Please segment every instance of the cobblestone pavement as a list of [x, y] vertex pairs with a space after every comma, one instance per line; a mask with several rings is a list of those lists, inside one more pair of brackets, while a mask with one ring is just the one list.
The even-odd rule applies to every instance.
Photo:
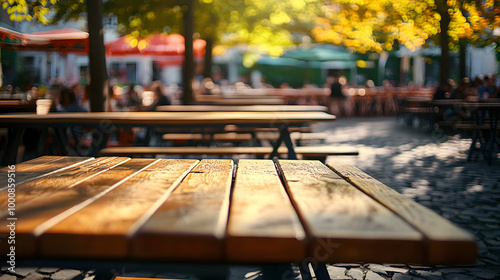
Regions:
[[394, 117], [382, 118], [340, 118], [332, 124], [322, 124], [315, 127], [316, 130], [328, 132], [328, 143], [356, 147], [361, 155], [357, 157], [329, 157], [326, 162], [339, 162], [353, 164], [368, 174], [406, 196], [433, 210], [474, 235], [478, 244], [478, 260], [476, 265], [447, 267], [443, 266], [431, 267], [390, 265], [382, 264], [361, 264], [333, 265], [329, 267], [332, 279], [364, 279], [368, 280], [385, 279], [407, 280], [412, 279], [500, 279], [500, 159], [496, 159], [490, 166], [477, 152], [469, 163], [466, 159], [471, 139], [451, 134], [445, 135], [419, 130], [398, 124]]
[[[474, 235], [478, 244], [478, 261], [475, 265], [453, 266], [438, 266], [430, 267], [411, 265], [357, 263], [349, 264], [332, 264], [327, 266], [331, 279], [384, 280], [438, 280], [500, 279], [500, 159], [495, 160], [492, 165], [488, 165], [479, 155], [467, 163], [466, 156], [471, 140], [457, 135], [448, 135], [438, 137], [434, 134], [399, 125], [394, 117], [380, 117], [376, 118], [340, 118], [334, 123], [315, 125], [314, 130], [328, 133], [327, 144], [342, 145], [358, 148], [360, 156], [330, 157], [326, 161], [353, 164], [370, 175], [408, 197], [433, 210]], [[94, 280], [94, 272], [52, 268], [29, 268], [17, 269], [15, 274], [9, 273], [4, 266], [0, 274], [0, 280], [40, 280], [44, 279], [61, 280]], [[236, 267], [230, 271], [230, 280], [256, 280], [261, 278], [261, 274], [257, 267]], [[174, 278], [174, 275], [162, 275], [145, 272], [139, 273], [121, 273], [141, 277], [164, 277]]]

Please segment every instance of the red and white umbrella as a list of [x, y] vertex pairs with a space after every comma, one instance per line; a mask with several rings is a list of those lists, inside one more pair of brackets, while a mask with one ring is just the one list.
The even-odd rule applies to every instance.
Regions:
[[[153, 34], [144, 38], [137, 38], [130, 36], [124, 36], [106, 45], [106, 54], [110, 56], [131, 55], [143, 55], [154, 56], [155, 60], [162, 66], [173, 65], [179, 65], [183, 63], [185, 50], [184, 37], [178, 34], [172, 34], [160, 33], [158, 34]], [[193, 43], [193, 53], [195, 58], [199, 58], [203, 57], [205, 53], [206, 41], [201, 39], [196, 39]]]

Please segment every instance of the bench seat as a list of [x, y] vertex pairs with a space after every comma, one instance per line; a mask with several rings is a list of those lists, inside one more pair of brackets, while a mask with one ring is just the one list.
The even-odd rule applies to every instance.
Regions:
[[[460, 124], [455, 124], [454, 127], [455, 129], [466, 130], [489, 130], [491, 129], [491, 125], [488, 123], [480, 125], [478, 125], [474, 123], [464, 123]], [[496, 129], [500, 129], [498, 126]]]
[[[290, 136], [292, 140], [297, 142], [298, 143], [302, 141], [319, 141], [323, 142], [326, 141], [327, 135], [327, 133], [315, 132], [301, 132], [298, 131], [290, 133]], [[256, 138], [260, 140], [273, 141], [279, 138], [279, 133], [275, 132], [260, 132], [256, 133]]]
[[212, 135], [208, 134], [194, 133], [169, 133], [162, 135], [162, 139], [166, 141], [185, 141], [208, 142], [212, 140], [216, 142], [244, 142], [252, 140], [252, 135], [248, 133], [219, 133]]
[[[247, 155], [265, 156], [270, 155], [273, 149], [272, 147], [109, 147], [101, 150], [100, 152], [100, 156], [116, 156], [161, 155], [215, 155], [219, 156], [236, 155]], [[342, 155], [359, 155], [358, 151], [348, 147], [320, 146], [301, 146], [299, 147], [295, 147], [296, 154], [305, 157], [325, 157], [331, 155], [339, 156]], [[278, 153], [283, 155], [288, 153], [288, 149], [285, 147], [280, 147]]]

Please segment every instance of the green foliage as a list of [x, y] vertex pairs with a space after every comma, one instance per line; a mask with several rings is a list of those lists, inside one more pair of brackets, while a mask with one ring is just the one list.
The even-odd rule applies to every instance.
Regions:
[[7, 11], [10, 16], [10, 20], [14, 21], [18, 21], [29, 20], [27, 21], [35, 20], [40, 22], [44, 24], [48, 24], [48, 14], [51, 7], [57, 3], [57, 0], [37, 0], [33, 1], [27, 0], [7, 0], [2, 2], [2, 8]]
[[361, 52], [391, 50], [396, 42], [411, 49], [415, 49], [423, 46], [430, 41], [439, 46], [439, 35], [441, 31], [440, 22], [445, 19], [449, 19], [446, 32], [450, 39], [450, 47], [457, 47], [460, 40], [466, 40], [475, 45], [486, 45], [498, 42], [498, 36], [492, 36], [492, 30], [500, 26], [499, 7], [500, 1], [496, 0], [477, 1], [473, 0], [383, 0], [377, 1], [355, 0], [332, 0], [325, 7], [325, 17], [320, 18], [313, 32], [319, 41], [341, 44]]
[[[259, 47], [259, 49], [275, 55], [281, 54], [284, 47], [301, 42], [303, 36], [309, 37], [316, 17], [321, 11], [321, 0], [291, 0], [287, 1], [275, 0], [198, 0], [194, 6], [195, 16], [195, 29], [196, 35], [202, 38], [212, 38], [215, 44], [231, 46], [241, 43]], [[151, 33], [156, 32], [182, 33], [182, 13], [186, 8], [184, 2], [167, 0], [146, 0], [139, 3], [133, 0], [110, 0], [105, 3], [105, 11], [118, 17], [119, 31], [124, 34], [131, 34], [138, 37], [146, 36]]]

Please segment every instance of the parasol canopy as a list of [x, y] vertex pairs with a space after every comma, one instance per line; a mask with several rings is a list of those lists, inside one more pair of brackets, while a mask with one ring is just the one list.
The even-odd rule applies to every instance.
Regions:
[[333, 61], [354, 61], [358, 60], [357, 55], [349, 53], [347, 51], [334, 48], [320, 47], [315, 47], [310, 49], [298, 49], [289, 51], [285, 53], [282, 57], [287, 58], [291, 58], [296, 59], [302, 61], [316, 61], [320, 62]]
[[20, 50], [37, 50], [65, 52], [88, 53], [88, 33], [80, 30], [68, 28], [64, 29], [59, 29], [47, 31], [28, 33], [21, 33], [10, 30], [9, 29], [0, 27], [0, 46]]
[[59, 29], [47, 31], [28, 33], [23, 34], [29, 39], [25, 46], [30, 49], [34, 49], [53, 50], [61, 52], [75, 52], [88, 53], [88, 33], [80, 30], [69, 28]]
[[[162, 66], [180, 64], [183, 62], [185, 48], [183, 35], [175, 34], [158, 33], [142, 38], [137, 38], [128, 35], [121, 37], [114, 41], [106, 44], [106, 55], [114, 56], [129, 55], [143, 55], [154, 56], [156, 61]], [[203, 57], [205, 53], [206, 41], [197, 38], [193, 43], [193, 51], [194, 57]]]
[[2, 27], [0, 27], [0, 46], [9, 46], [22, 45], [24, 40], [25, 42], [26, 40], [22, 33], [16, 32], [6, 28]]

